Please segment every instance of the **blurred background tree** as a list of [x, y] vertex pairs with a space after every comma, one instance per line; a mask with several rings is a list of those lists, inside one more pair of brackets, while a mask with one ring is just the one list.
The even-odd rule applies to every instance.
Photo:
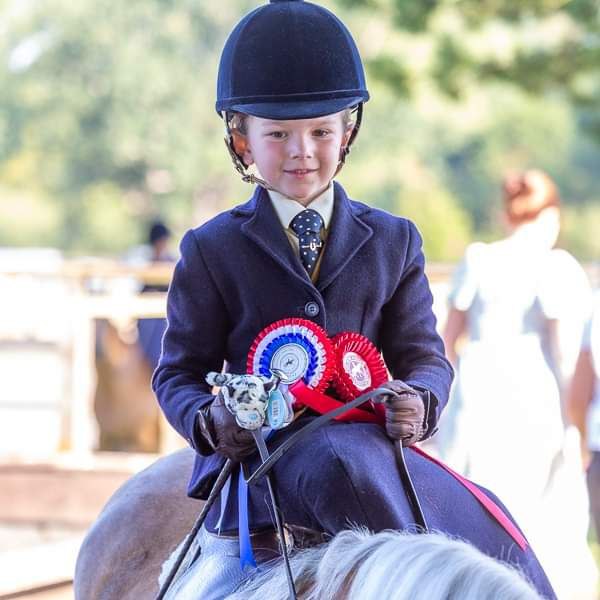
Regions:
[[[223, 146], [222, 125], [213, 108], [217, 62], [225, 37], [240, 16], [261, 3], [257, 0], [227, 0], [218, 3], [183, 0], [133, 0], [129, 2], [48, 0], [3, 0], [0, 9], [0, 245], [53, 245], [72, 253], [117, 253], [143, 240], [148, 222], [160, 214], [178, 233], [243, 200], [251, 191], [235, 176]], [[584, 259], [597, 257], [600, 249], [591, 227], [600, 220], [600, 186], [597, 175], [600, 153], [600, 20], [597, 0], [331, 0], [321, 2], [341, 15], [353, 31], [364, 56], [371, 95], [359, 140], [340, 178], [354, 197], [414, 219], [422, 231], [429, 260], [456, 260], [469, 241], [498, 235], [499, 181], [507, 170], [536, 166], [546, 169], [559, 183], [566, 206], [563, 245]]]

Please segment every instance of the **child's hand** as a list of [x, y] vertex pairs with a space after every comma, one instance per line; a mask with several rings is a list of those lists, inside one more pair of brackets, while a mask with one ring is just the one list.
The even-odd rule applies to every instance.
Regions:
[[419, 441], [424, 434], [424, 421], [425, 409], [420, 392], [399, 380], [392, 380], [380, 386], [395, 391], [399, 396], [387, 396], [385, 402], [386, 432], [391, 439], [401, 440], [403, 446], [409, 446]]
[[253, 453], [256, 449], [255, 443], [251, 431], [240, 428], [237, 424], [235, 417], [228, 409], [225, 405], [223, 395], [219, 392], [204, 415], [208, 432], [205, 434], [205, 438], [207, 434], [213, 439], [207, 440], [216, 452], [230, 459], [239, 462]]

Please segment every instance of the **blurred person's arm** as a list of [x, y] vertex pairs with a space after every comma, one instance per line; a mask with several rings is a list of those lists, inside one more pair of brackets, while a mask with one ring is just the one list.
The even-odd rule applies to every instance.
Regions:
[[457, 363], [457, 343], [459, 339], [467, 330], [467, 312], [454, 308], [450, 308], [443, 333], [443, 339], [447, 358], [456, 369]]
[[580, 442], [582, 463], [585, 470], [589, 464], [590, 458], [590, 453], [588, 449], [587, 432], [587, 414], [594, 395], [594, 389], [596, 377], [593, 362], [591, 351], [586, 348], [582, 348], [578, 356], [574, 374], [571, 380], [569, 388], [565, 407], [567, 420], [577, 428], [580, 434]]
[[464, 256], [453, 273], [447, 300], [448, 304], [448, 315], [442, 335], [445, 347], [446, 356], [455, 369], [458, 363], [459, 346], [460, 338], [468, 332], [468, 313], [477, 294], [479, 287], [480, 274], [483, 268], [481, 263], [486, 251], [486, 245], [479, 242], [471, 243], [466, 249]]
[[595, 374], [590, 349], [582, 349], [579, 354], [576, 365], [574, 374], [568, 392], [566, 406], [566, 411], [569, 422], [576, 426], [581, 435], [582, 441], [585, 441], [586, 435], [586, 418], [589, 406], [593, 397], [595, 378]]

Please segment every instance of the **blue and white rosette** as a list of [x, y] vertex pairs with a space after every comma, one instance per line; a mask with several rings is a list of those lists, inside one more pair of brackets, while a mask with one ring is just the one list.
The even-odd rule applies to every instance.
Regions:
[[313, 322], [305, 319], [290, 318], [278, 321], [265, 328], [254, 341], [248, 355], [247, 372], [270, 378], [274, 370], [283, 372], [285, 383], [290, 385], [301, 379], [305, 384], [318, 391], [325, 391], [334, 371], [334, 354], [331, 342], [322, 328]]

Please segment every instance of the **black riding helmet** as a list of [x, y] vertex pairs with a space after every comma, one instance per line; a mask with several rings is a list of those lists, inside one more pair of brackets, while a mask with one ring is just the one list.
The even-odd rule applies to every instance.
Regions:
[[236, 167], [245, 180], [255, 183], [257, 179], [245, 173], [245, 166], [234, 150], [229, 127], [231, 114], [237, 112], [258, 117], [281, 120], [314, 118], [348, 109], [357, 108], [356, 124], [350, 140], [340, 160], [340, 168], [359, 129], [363, 103], [369, 99], [363, 67], [357, 47], [348, 29], [334, 14], [322, 7], [303, 0], [272, 0], [248, 14], [237, 24], [226, 41], [221, 57], [218, 74], [216, 110], [224, 118], [227, 131], [226, 141]]

